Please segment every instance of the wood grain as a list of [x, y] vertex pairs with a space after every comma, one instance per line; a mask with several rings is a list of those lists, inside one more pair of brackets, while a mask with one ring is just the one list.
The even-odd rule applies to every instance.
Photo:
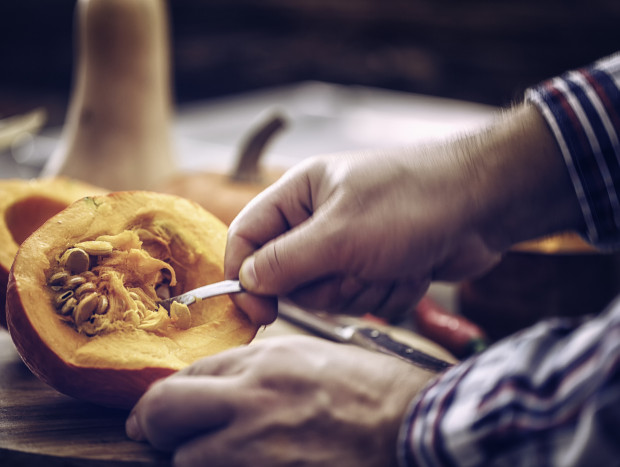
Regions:
[[82, 402], [59, 393], [36, 378], [21, 361], [7, 332], [0, 329], [0, 466], [11, 466], [41, 465], [50, 466], [162, 466], [171, 464], [169, 454], [156, 451], [146, 444], [133, 442], [126, 437], [124, 427], [127, 411], [110, 409]]
[[[59, 393], [36, 378], [20, 359], [7, 332], [0, 328], [0, 466], [4, 467], [41, 465], [48, 467], [61, 467], [165, 466], [170, 465], [170, 454], [155, 451], [148, 444], [133, 442], [125, 436], [124, 425], [128, 411], [105, 408], [77, 400]], [[446, 350], [434, 343], [406, 329], [363, 321], [367, 325], [371, 325], [390, 333], [395, 338], [433, 356], [452, 362], [457, 361]], [[288, 335], [311, 335], [300, 328], [279, 318], [275, 323], [261, 330], [254, 341]], [[352, 324], [359, 323], [359, 318], [344, 318]]]

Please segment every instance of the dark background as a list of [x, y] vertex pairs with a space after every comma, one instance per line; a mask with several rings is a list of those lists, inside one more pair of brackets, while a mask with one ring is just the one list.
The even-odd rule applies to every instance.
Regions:
[[[180, 103], [306, 80], [317, 80], [346, 84], [359, 84], [469, 100], [494, 105], [506, 105], [520, 97], [527, 86], [571, 68], [580, 66], [620, 49], [620, 2], [616, 0], [562, 1], [511, 0], [507, 1], [425, 0], [172, 0], [168, 2], [173, 50], [173, 75], [175, 99]], [[63, 121], [71, 87], [73, 60], [73, 20], [74, 0], [4, 0], [0, 5], [0, 118], [42, 105], [48, 109], [50, 126]]]

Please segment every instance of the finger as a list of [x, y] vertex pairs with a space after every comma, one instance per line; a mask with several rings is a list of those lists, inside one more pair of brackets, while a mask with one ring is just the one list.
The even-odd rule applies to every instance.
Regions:
[[360, 315], [367, 313], [376, 313], [388, 300], [395, 287], [395, 283], [371, 283], [361, 291], [344, 307], [343, 311], [347, 313]]
[[309, 217], [312, 211], [307, 179], [300, 174], [299, 169], [289, 171], [279, 180], [258, 195], [246, 205], [229, 226], [225, 260], [225, 272], [228, 278], [237, 278], [242, 261], [267, 242], [299, 224]]
[[254, 325], [266, 325], [272, 323], [277, 317], [277, 297], [263, 297], [246, 293], [241, 293], [239, 294], [231, 294], [230, 297], [237, 307], [244, 311], [250, 319]]
[[232, 420], [234, 412], [233, 405], [230, 395], [236, 391], [232, 378], [194, 377], [176, 377], [163, 380], [153, 385], [136, 404], [126, 423], [126, 430], [129, 437], [137, 440], [146, 439], [155, 447], [162, 450], [171, 450], [184, 441], [200, 433], [216, 430], [226, 425]]
[[[291, 225], [301, 222], [309, 215], [307, 209], [301, 204], [290, 202], [285, 206], [280, 205], [280, 192], [295, 191], [296, 182], [289, 177], [287, 183], [281, 182], [276, 186], [266, 190], [251, 201], [233, 222], [229, 229], [228, 240], [225, 257], [225, 276], [229, 279], [239, 278], [239, 269], [242, 261], [256, 250], [265, 240], [272, 238], [287, 230]], [[234, 303], [245, 312], [253, 323], [259, 325], [266, 325], [272, 323], [277, 315], [277, 299], [273, 297], [261, 297], [250, 294], [236, 294], [231, 297]], [[295, 198], [290, 196], [285, 199]]]
[[317, 280], [341, 273], [342, 269], [341, 265], [347, 263], [346, 258], [350, 257], [350, 246], [346, 244], [346, 238], [343, 234], [345, 227], [340, 220], [329, 215], [329, 207], [322, 207], [313, 217], [275, 239], [267, 243], [244, 261], [239, 272], [239, 278], [242, 284], [248, 291], [261, 295], [285, 295], [295, 289], [309, 284]]
[[307, 286], [296, 290], [287, 296], [291, 301], [303, 308], [356, 315], [360, 316], [366, 313], [370, 313], [394, 321], [402, 317], [423, 295], [430, 284], [430, 280], [426, 280], [378, 284], [368, 283], [352, 277], [343, 278], [333, 278], [323, 281], [318, 281]]
[[423, 281], [412, 283], [407, 282], [403, 283], [397, 283], [383, 303], [373, 311], [369, 312], [377, 316], [383, 318], [392, 323], [400, 321], [422, 297], [430, 285], [430, 280]]
[[364, 282], [352, 276], [330, 276], [310, 283], [296, 289], [287, 296], [291, 301], [304, 308], [334, 312], [345, 312], [349, 305], [368, 285]]

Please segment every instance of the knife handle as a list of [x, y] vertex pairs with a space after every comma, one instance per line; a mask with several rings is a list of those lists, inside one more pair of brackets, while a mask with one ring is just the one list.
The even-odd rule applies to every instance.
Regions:
[[430, 371], [439, 373], [452, 366], [452, 364], [432, 356], [394, 339], [388, 334], [373, 328], [361, 327], [355, 329], [355, 332], [349, 342], [368, 349], [382, 352], [405, 360], [410, 363]]

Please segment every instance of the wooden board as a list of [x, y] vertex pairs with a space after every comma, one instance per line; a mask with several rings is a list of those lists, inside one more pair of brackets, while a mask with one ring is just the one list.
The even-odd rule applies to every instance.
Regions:
[[[50, 467], [170, 466], [170, 455], [152, 449], [148, 444], [131, 441], [125, 435], [124, 426], [128, 411], [105, 408], [77, 400], [59, 393], [36, 378], [22, 362], [14, 347], [9, 334], [0, 328], [0, 467], [40, 465]], [[431, 342], [415, 334], [402, 329], [390, 328], [391, 333], [397, 338], [438, 357], [454, 361], [449, 353]], [[261, 331], [256, 340], [291, 334], [308, 334], [297, 327], [278, 319], [274, 324]]]
[[14, 347], [9, 335], [5, 330], [0, 330], [0, 466], [26, 466], [39, 465], [48, 467], [61, 466], [162, 466], [170, 464], [169, 455], [155, 451], [148, 444], [133, 442], [125, 436], [124, 425], [128, 411], [104, 408], [62, 395], [36, 378], [22, 362]]

